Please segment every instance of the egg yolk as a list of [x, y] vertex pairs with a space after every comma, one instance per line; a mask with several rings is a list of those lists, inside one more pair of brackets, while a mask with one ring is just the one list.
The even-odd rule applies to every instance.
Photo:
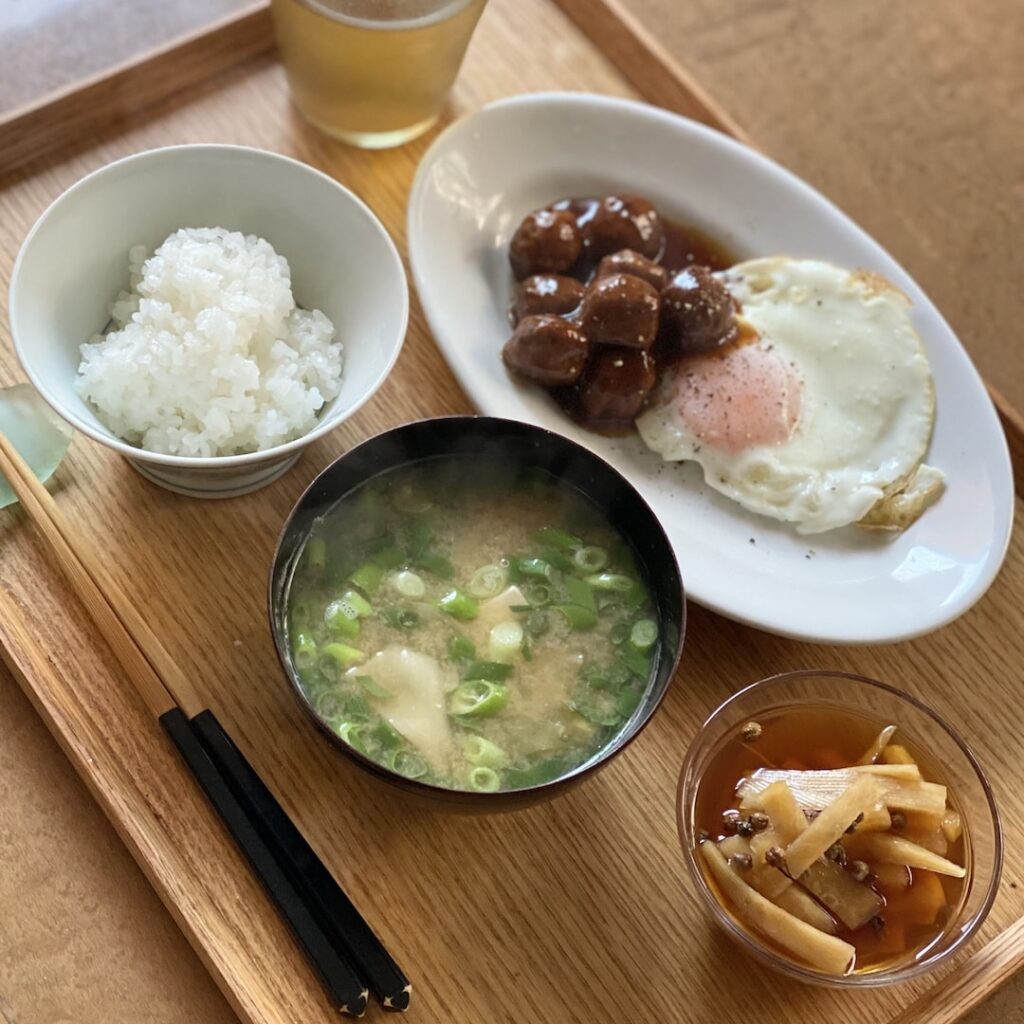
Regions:
[[679, 416], [693, 434], [704, 443], [730, 453], [737, 453], [752, 447], [776, 445], [790, 438], [800, 416], [801, 381], [770, 344], [735, 345], [716, 352], [691, 357], [678, 364], [675, 403]]

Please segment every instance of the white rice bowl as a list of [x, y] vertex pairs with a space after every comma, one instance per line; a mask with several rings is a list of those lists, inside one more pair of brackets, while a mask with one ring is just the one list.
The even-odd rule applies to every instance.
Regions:
[[130, 249], [131, 291], [120, 294], [111, 309], [111, 329], [82, 345], [76, 392], [93, 406], [102, 422], [123, 440], [152, 452], [193, 457], [223, 456], [266, 450], [300, 437], [313, 428], [323, 407], [339, 393], [342, 377], [342, 344], [334, 339], [334, 325], [321, 311], [297, 309], [292, 292], [289, 263], [261, 238], [219, 228], [193, 228], [176, 231], [148, 258], [144, 245]]

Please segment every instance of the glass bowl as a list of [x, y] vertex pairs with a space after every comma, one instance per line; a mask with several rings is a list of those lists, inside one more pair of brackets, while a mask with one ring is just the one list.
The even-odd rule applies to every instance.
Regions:
[[[683, 854], [695, 886], [707, 910], [720, 926], [758, 961], [804, 982], [838, 988], [874, 987], [905, 981], [929, 972], [967, 942], [980, 927], [992, 906], [999, 884], [1003, 858], [1002, 830], [991, 787], [972, 750], [941, 717], [910, 695], [884, 683], [844, 672], [805, 670], [771, 677], [750, 685], [725, 701], [706, 721], [690, 749], [682, 767], [677, 794], [677, 818]], [[784, 707], [809, 705], [830, 706], [896, 723], [916, 746], [926, 749], [945, 771], [944, 780], [955, 794], [963, 818], [965, 841], [969, 846], [971, 868], [961, 906], [936, 939], [913, 959], [845, 976], [828, 975], [794, 961], [763, 944], [724, 907], [710, 887], [697, 854], [696, 802], [702, 778], [725, 737], [739, 725]]]

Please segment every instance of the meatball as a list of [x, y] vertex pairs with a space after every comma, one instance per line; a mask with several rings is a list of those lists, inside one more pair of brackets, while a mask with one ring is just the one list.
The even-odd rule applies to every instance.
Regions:
[[692, 354], [711, 350], [733, 339], [736, 334], [733, 301], [729, 292], [707, 267], [694, 264], [677, 273], [666, 286], [661, 295], [661, 312], [670, 344], [678, 355]]
[[638, 415], [655, 383], [657, 374], [654, 361], [646, 351], [634, 348], [605, 347], [596, 351], [590, 360], [578, 390], [578, 409], [585, 421], [600, 423], [628, 422]]
[[513, 236], [509, 250], [510, 261], [516, 278], [520, 280], [532, 274], [557, 273], [567, 270], [576, 262], [582, 250], [582, 239], [575, 217], [569, 211], [544, 208], [529, 214], [522, 222]]
[[525, 317], [542, 314], [552, 314], [563, 315], [571, 313], [579, 306], [583, 296], [584, 286], [574, 278], [551, 274], [529, 276], [518, 285], [513, 317], [517, 323]]
[[659, 216], [652, 204], [642, 197], [609, 195], [600, 201], [593, 216], [584, 226], [584, 236], [591, 255], [595, 258], [626, 249], [630, 249], [650, 259], [656, 258], [661, 252], [664, 242], [664, 229]]
[[576, 326], [558, 315], [530, 315], [521, 321], [503, 348], [503, 360], [508, 368], [545, 386], [565, 385], [575, 382], [582, 374], [589, 352], [588, 341]]
[[581, 325], [591, 342], [614, 344], [643, 349], [649, 348], [657, 335], [659, 312], [659, 299], [657, 291], [647, 282], [637, 277], [621, 273], [597, 278], [592, 282], [585, 292], [581, 309]]
[[668, 274], [664, 267], [631, 249], [625, 249], [601, 258], [597, 270], [598, 277], [619, 273], [630, 275], [644, 280], [660, 292], [668, 281]]

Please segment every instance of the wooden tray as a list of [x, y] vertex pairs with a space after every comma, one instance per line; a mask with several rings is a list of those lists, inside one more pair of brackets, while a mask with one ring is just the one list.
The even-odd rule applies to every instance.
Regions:
[[[149, 485], [120, 458], [79, 437], [55, 479], [55, 493], [70, 520], [106, 550], [119, 583], [148, 614], [167, 646], [414, 979], [418, 1020], [616, 1022], [635, 1015], [666, 1021], [852, 1022], [957, 1020], [1009, 970], [1020, 929], [1006, 933], [955, 986], [941, 988], [943, 976], [879, 992], [850, 994], [800, 987], [743, 958], [702, 914], [684, 872], [675, 832], [674, 787], [685, 748], [705, 715], [738, 685], [797, 666], [843, 668], [897, 682], [959, 722], [996, 781], [1008, 837], [1004, 885], [982, 936], [990, 940], [1024, 914], [1024, 894], [1018, 888], [1024, 831], [1024, 738], [1016, 726], [1015, 670], [1024, 656], [1024, 541], [1015, 536], [1004, 572], [983, 602], [951, 627], [914, 643], [871, 649], [828, 649], [770, 637], [692, 606], [683, 667], [662, 709], [640, 740], [590, 783], [548, 805], [497, 817], [470, 817], [399, 792], [360, 773], [314, 732], [280, 676], [265, 623], [265, 578], [274, 541], [287, 510], [318, 469], [359, 439], [413, 417], [472, 410], [431, 341], [415, 301], [406, 347], [393, 375], [369, 407], [315, 446], [286, 477], [256, 495], [221, 503], [184, 499]], [[0, 583], [16, 596], [64, 683], [37, 692], [32, 659], [15, 623], [0, 623], [11, 668], [241, 1018], [248, 1022], [328, 1021], [332, 1013], [298, 951], [157, 727], [150, 721], [18, 511], [0, 513]], [[0, 272], [6, 282], [18, 244], [43, 206], [82, 174], [125, 153], [177, 142], [219, 140], [287, 152], [336, 176], [368, 201], [402, 245], [407, 188], [430, 137], [393, 152], [362, 153], [331, 142], [304, 126], [288, 105], [284, 76], [273, 58], [266, 12], [256, 8], [154, 58], [118, 69], [113, 87], [107, 77], [0, 125], [0, 153], [19, 140], [0, 180]], [[642, 96], [736, 133], [728, 118], [607, 0], [491, 0], [455, 92], [452, 118], [508, 93], [559, 88]], [[9, 343], [0, 348], [0, 385], [21, 379]], [[96, 100], [120, 95], [114, 119], [103, 125]], [[1003, 408], [1014, 452], [1024, 451], [1014, 411]], [[210, 55], [218, 77], [202, 81], [196, 53]], [[517, 44], [525, 39], [549, 40], [559, 57]], [[89, 139], [67, 129], [77, 116], [91, 118]], [[173, 68], [187, 68], [193, 86], [183, 93]], [[569, 20], [587, 14], [591, 41]], [[140, 100], [126, 84], [147, 82]]]

